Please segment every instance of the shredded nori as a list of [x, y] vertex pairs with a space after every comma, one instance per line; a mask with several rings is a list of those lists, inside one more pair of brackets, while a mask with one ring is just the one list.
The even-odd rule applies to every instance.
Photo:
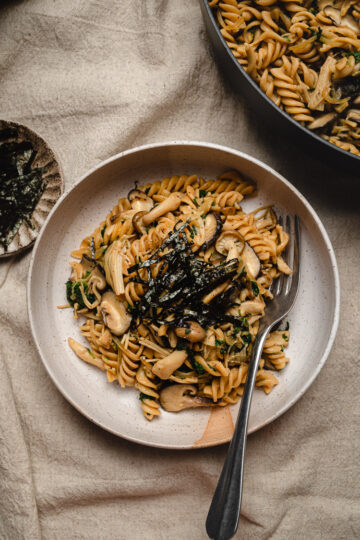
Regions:
[[[177, 225], [160, 247], [148, 259], [129, 268], [130, 280], [145, 286], [147, 290], [140, 300], [134, 304], [132, 311], [132, 326], [135, 327], [143, 321], [147, 323], [164, 324], [171, 326], [181, 326], [189, 320], [195, 320], [205, 328], [216, 323], [229, 322], [237, 326], [242, 326], [243, 322], [241, 317], [236, 317], [226, 313], [241, 289], [246, 286], [246, 278], [238, 272], [238, 260], [234, 259], [222, 264], [215, 265], [198, 258], [191, 248], [193, 243], [187, 239], [186, 230], [191, 234], [189, 223], [185, 222]], [[216, 287], [229, 280], [232, 286], [207, 304], [203, 302], [202, 298]], [[147, 279], [141, 279], [139, 271], [145, 268], [147, 275]], [[155, 279], [152, 274], [153, 265], [158, 265], [158, 269]]]
[[[38, 202], [46, 187], [47, 182], [43, 180], [42, 173], [44, 169], [32, 167], [36, 154], [31, 142], [25, 141], [20, 142], [12, 141], [10, 142], [4, 142], [0, 144], [0, 243], [6, 251], [9, 245], [17, 233], [22, 223], [26, 221], [32, 228], [31, 217]], [[7, 141], [11, 138], [16, 138], [16, 130], [9, 128], [0, 131], [0, 141]]]

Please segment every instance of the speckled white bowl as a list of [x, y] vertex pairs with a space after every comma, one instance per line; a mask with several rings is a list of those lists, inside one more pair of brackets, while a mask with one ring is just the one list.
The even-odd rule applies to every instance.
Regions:
[[301, 397], [314, 380], [325, 362], [334, 341], [339, 317], [339, 282], [337, 266], [332, 246], [322, 224], [311, 206], [291, 184], [269, 167], [249, 156], [232, 149], [208, 143], [179, 142], [148, 145], [123, 152], [106, 160], [84, 176], [57, 202], [40, 234], [33, 251], [28, 281], [28, 312], [34, 340], [45, 367], [56, 386], [71, 404], [92, 421], [113, 433], [139, 443], [160, 447], [182, 449], [215, 445], [229, 441], [239, 405], [224, 408], [189, 410], [177, 414], [164, 412], [150, 423], [144, 418], [134, 388], [122, 389], [115, 383], [110, 384], [102, 372], [78, 359], [67, 344], [68, 335], [82, 341], [77, 323], [73, 319], [71, 309], [60, 310], [55, 307], [65, 302], [65, 283], [69, 275], [70, 252], [78, 247], [82, 238], [90, 233], [111, 209], [119, 197], [124, 196], [137, 180], [141, 183], [155, 181], [171, 174], [196, 173], [206, 177], [214, 177], [228, 169], [236, 169], [257, 183], [259, 196], [244, 203], [243, 207], [247, 211], [261, 205], [275, 203], [275, 209], [300, 215], [302, 227], [301, 260], [302, 270], [299, 294], [295, 305], [289, 317], [291, 336], [288, 352], [291, 362], [278, 376], [281, 383], [267, 396], [261, 390], [255, 390], [249, 422], [249, 431], [253, 432], [280, 416]]

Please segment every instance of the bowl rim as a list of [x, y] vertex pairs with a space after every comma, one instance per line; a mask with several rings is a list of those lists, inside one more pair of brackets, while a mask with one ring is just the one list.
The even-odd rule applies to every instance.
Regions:
[[235, 67], [259, 95], [280, 114], [294, 126], [300, 129], [304, 135], [310, 136], [333, 151], [337, 151], [339, 152], [348, 159], [352, 160], [354, 165], [357, 161], [360, 166], [360, 157], [337, 146], [324, 139], [314, 132], [303, 126], [279, 107], [267, 96], [238, 62], [228, 46], [220, 31], [208, 2], [208, 0], [200, 0], [206, 9], [207, 15], [222, 45], [231, 61]]
[[325, 242], [329, 254], [334, 282], [334, 314], [328, 343], [318, 364], [312, 375], [301, 388], [290, 400], [286, 405], [281, 408], [269, 419], [249, 430], [248, 435], [262, 428], [280, 417], [302, 397], [312, 384], [325, 364], [334, 342], [339, 324], [340, 302], [340, 284], [338, 267], [333, 247], [325, 228], [317, 214], [305, 197], [287, 180], [279, 173], [260, 160], [248, 154], [226, 146], [203, 141], [174, 140], [172, 141], [151, 143], [135, 147], [118, 153], [100, 162], [78, 178], [61, 196], [52, 209], [43, 225], [37, 238], [31, 256], [27, 280], [27, 310], [33, 342], [44, 366], [48, 375], [58, 390], [73, 407], [84, 416], [98, 426], [115, 435], [135, 443], [147, 446], [175, 450], [188, 450], [216, 446], [229, 442], [229, 438], [196, 446], [183, 446], [149, 442], [126, 435], [121, 434], [115, 430], [108, 427], [101, 422], [93, 418], [79, 406], [58, 381], [45, 360], [44, 355], [36, 338], [35, 323], [33, 317], [31, 305], [31, 295], [34, 265], [41, 240], [53, 215], [68, 195], [80, 184], [95, 172], [113, 162], [119, 160], [128, 155], [141, 152], [155, 148], [163, 148], [181, 146], [191, 146], [217, 150], [235, 155], [265, 170], [279, 179], [300, 199], [315, 221]]

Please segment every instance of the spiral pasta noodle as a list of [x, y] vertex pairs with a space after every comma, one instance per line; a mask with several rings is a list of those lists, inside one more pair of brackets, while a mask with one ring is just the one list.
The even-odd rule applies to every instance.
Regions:
[[236, 59], [272, 101], [301, 124], [340, 148], [356, 155], [360, 155], [360, 10], [358, 0], [209, 0], [209, 5], [213, 10], [222, 35]]
[[[117, 382], [121, 388], [134, 386], [139, 392], [140, 405], [146, 419], [151, 420], [161, 414], [161, 408], [173, 412], [189, 407], [208, 406], [225, 406], [236, 403], [242, 395], [253, 345], [267, 303], [272, 297], [270, 285], [282, 273], [291, 273], [283, 257], [289, 238], [279, 223], [272, 208], [267, 206], [245, 213], [241, 205], [244, 199], [256, 193], [254, 184], [242, 178], [238, 171], [228, 171], [214, 179], [205, 179], [196, 175], [171, 176], [133, 189], [117, 203], [92, 234], [86, 237], [71, 255], [81, 261], [71, 261], [71, 275], [66, 285], [67, 298], [76, 318], [85, 318], [79, 329], [89, 344], [88, 348], [69, 337], [69, 345], [82, 360], [105, 371], [109, 382]], [[267, 393], [279, 382], [273, 372], [283, 369], [289, 361], [284, 352], [289, 340], [289, 330], [273, 331], [267, 338], [255, 384]], [[271, 21], [266, 19], [267, 26], [274, 27]]]

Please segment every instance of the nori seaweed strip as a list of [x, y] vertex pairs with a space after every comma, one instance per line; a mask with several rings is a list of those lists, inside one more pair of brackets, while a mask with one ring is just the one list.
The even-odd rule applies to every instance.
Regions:
[[[0, 242], [6, 250], [16, 234], [24, 220], [32, 227], [31, 217], [38, 202], [47, 184], [42, 179], [42, 173], [43, 169], [37, 168], [31, 169], [36, 153], [32, 145], [29, 141], [22, 141], [20, 142], [12, 141], [0, 144]], [[7, 137], [16, 137], [16, 131], [11, 128], [0, 131], [0, 140], [4, 140]]]
[[17, 138], [18, 133], [16, 128], [6, 128], [1, 130], [0, 131], [0, 141], [4, 141], [9, 139], [12, 138]]
[[[171, 233], [158, 250], [151, 254], [150, 259], [139, 263], [129, 268], [128, 273], [137, 273], [129, 280], [145, 284], [139, 275], [139, 268], [146, 268], [147, 280], [146, 284], [148, 288], [140, 301], [136, 302], [132, 310], [133, 316], [133, 327], [145, 320], [159, 325], [178, 326], [188, 320], [195, 319], [203, 326], [208, 326], [217, 322], [231, 322], [240, 326], [241, 322], [240, 318], [224, 314], [226, 310], [232, 305], [232, 297], [235, 291], [242, 288], [243, 284], [237, 278], [239, 260], [234, 259], [223, 264], [216, 266], [197, 258], [191, 249], [193, 243], [189, 242], [186, 236], [185, 230], [188, 225], [188, 221]], [[232, 287], [209, 304], [204, 304], [201, 299], [206, 293], [227, 280], [232, 282]], [[162, 262], [155, 278], [152, 277], [151, 266]], [[173, 245], [172, 249], [166, 253], [160, 254], [169, 244]]]

